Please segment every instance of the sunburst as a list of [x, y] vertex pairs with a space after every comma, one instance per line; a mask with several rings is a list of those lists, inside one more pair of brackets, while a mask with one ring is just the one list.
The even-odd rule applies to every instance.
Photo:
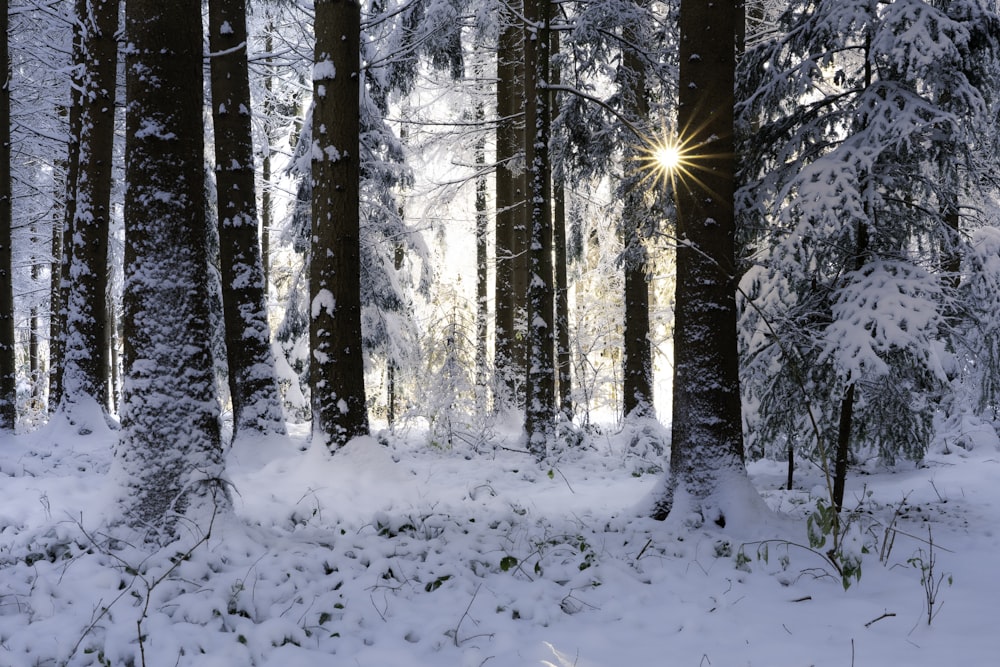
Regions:
[[651, 187], [661, 187], [668, 184], [673, 187], [679, 177], [689, 173], [692, 166], [689, 154], [683, 140], [675, 134], [665, 129], [657, 135], [646, 140], [636, 158], [639, 170], [643, 175], [641, 181], [645, 183], [651, 180]]

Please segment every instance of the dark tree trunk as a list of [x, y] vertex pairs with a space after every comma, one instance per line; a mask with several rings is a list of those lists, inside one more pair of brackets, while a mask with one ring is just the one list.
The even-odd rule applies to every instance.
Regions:
[[[644, 183], [638, 175], [626, 175], [628, 191], [624, 197], [621, 227], [623, 246], [622, 260], [624, 283], [623, 413], [625, 418], [650, 416], [652, 412], [652, 360], [649, 336], [649, 287], [647, 277], [648, 254], [639, 231], [647, 227], [649, 214], [645, 201], [645, 194], [637, 189]], [[622, 58], [621, 84], [625, 87], [625, 99], [634, 122], [641, 127], [649, 121], [649, 106], [646, 88], [645, 66], [641, 55], [627, 48]], [[642, 32], [638, 26], [628, 26], [625, 32], [627, 43], [643, 44]], [[645, 9], [646, 2], [639, 0], [636, 4], [639, 9]]]
[[361, 327], [359, 210], [360, 116], [360, 6], [354, 0], [318, 0], [315, 4], [315, 49], [312, 177], [313, 181], [312, 218], [311, 286], [310, 368], [313, 414], [313, 435], [335, 450], [353, 437], [368, 434], [368, 416], [366, 411]]
[[16, 424], [16, 378], [13, 283], [12, 228], [11, 134], [10, 97], [11, 74], [8, 39], [9, 31], [9, 8], [5, 8], [0, 14], [0, 106], [0, 430], [13, 431]]
[[549, 0], [529, 0], [525, 4], [526, 25], [525, 52], [526, 90], [531, 94], [526, 99], [526, 134], [531, 137], [530, 158], [531, 198], [527, 327], [528, 361], [526, 377], [526, 412], [525, 425], [529, 450], [539, 458], [544, 456], [553, 434], [556, 410], [554, 348], [554, 280], [552, 251], [553, 247], [549, 142], [551, 132], [550, 93], [542, 86], [548, 81], [550, 65], [549, 48], [551, 5]]
[[209, 0], [209, 41], [213, 123], [214, 127], [222, 294], [230, 391], [233, 407], [234, 438], [245, 432], [263, 434], [284, 434], [285, 430], [274, 364], [267, 313], [266, 288], [258, 232], [247, 54], [246, 0]]
[[[568, 280], [565, 197], [564, 171], [560, 168], [553, 170], [552, 190], [553, 204], [553, 234], [555, 277], [556, 362], [559, 403], [559, 409], [567, 421], [572, 421], [574, 413], [572, 394], [572, 365], [569, 333]], [[559, 55], [559, 32], [553, 29], [550, 34], [550, 57]], [[553, 85], [558, 86], [561, 82], [560, 66], [552, 65], [550, 74]], [[558, 112], [557, 96], [553, 91], [549, 100], [551, 117], [555, 118]]]
[[116, 0], [93, 0], [82, 7], [84, 66], [75, 210], [72, 226], [72, 243], [68, 251], [71, 279], [66, 294], [66, 311], [62, 409], [81, 434], [90, 432], [104, 425], [90, 422], [106, 410], [109, 395], [108, 380], [109, 356], [107, 326], [108, 249], [110, 224], [115, 105], [117, 81], [117, 35], [120, 3]]
[[203, 52], [200, 0], [128, 0], [126, 7], [126, 35], [131, 46], [126, 57], [126, 93], [127, 97], [124, 297], [125, 367], [122, 441], [117, 451], [128, 479], [126, 514], [131, 525], [153, 530], [149, 539], [164, 540], [173, 534], [176, 514], [185, 514], [202, 529], [207, 527], [209, 513], [228, 502], [221, 488], [222, 455], [218, 405], [210, 339], [202, 77]]
[[53, 260], [51, 275], [49, 365], [50, 370], [48, 407], [52, 412], [62, 403], [66, 328], [66, 297], [69, 287], [70, 256], [72, 245], [72, 231], [76, 208], [79, 166], [79, 156], [82, 121], [82, 103], [81, 92], [83, 85], [84, 56], [82, 16], [86, 15], [86, 0], [75, 0], [75, 19], [73, 24], [71, 84], [69, 94], [67, 155], [65, 170], [64, 216], [62, 221], [54, 224], [52, 244]]
[[517, 382], [516, 347], [516, 302], [514, 283], [515, 258], [514, 235], [522, 204], [517, 198], [515, 163], [522, 151], [516, 127], [521, 121], [521, 77], [523, 70], [519, 65], [521, 54], [521, 33], [517, 17], [509, 10], [499, 19], [501, 23], [497, 57], [497, 107], [495, 193], [496, 202], [495, 227], [495, 373], [498, 379], [496, 388], [505, 392], [507, 396], [497, 396], [500, 401], [516, 405]]
[[670, 476], [666, 490], [654, 513], [665, 518], [680, 494], [684, 496], [684, 511], [698, 520], [724, 525], [727, 517], [722, 487], [741, 478], [745, 481], [738, 368], [734, 263], [735, 218], [734, 213], [734, 123], [735, 39], [737, 32], [737, 4], [732, 0], [708, 3], [697, 0], [682, 0], [680, 10], [680, 66], [678, 123], [686, 149], [685, 158], [695, 171], [693, 176], [680, 174], [676, 184], [677, 218], [677, 278], [675, 308], [673, 407]]

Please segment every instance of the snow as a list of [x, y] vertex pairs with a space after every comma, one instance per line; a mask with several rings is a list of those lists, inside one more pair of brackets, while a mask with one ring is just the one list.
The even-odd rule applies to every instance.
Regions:
[[[861, 505], [852, 533], [862, 560], [862, 578], [845, 590], [823, 556], [791, 543], [807, 544], [804, 517], [816, 507], [811, 489], [824, 489], [822, 477], [813, 467], [797, 470], [796, 490], [783, 491], [784, 464], [763, 461], [750, 464], [750, 477], [763, 502], [745, 485], [736, 484], [726, 503], [743, 507], [723, 529], [693, 530], [640, 517], [663, 475], [636, 473], [624, 432], [590, 436], [585, 446], [542, 464], [515, 450], [517, 429], [500, 424], [490, 451], [429, 447], [418, 429], [354, 439], [334, 455], [308, 442], [308, 426], [290, 425], [290, 436], [243, 437], [227, 452], [227, 474], [233, 485], [234, 514], [216, 516], [207, 540], [204, 526], [191, 526], [178, 543], [149, 554], [107, 520], [116, 515], [117, 480], [110, 472], [115, 433], [103, 430], [82, 438], [63, 420], [34, 432], [0, 439], [0, 665], [125, 664], [167, 665], [319, 667], [335, 661], [353, 665], [594, 667], [651, 664], [691, 665], [986, 665], [1000, 649], [994, 608], [1000, 592], [994, 557], [1000, 547], [1000, 442], [992, 431], [965, 440], [967, 448], [937, 446], [921, 465], [868, 470], [849, 479], [848, 506]], [[914, 559], [929, 559], [927, 536], [933, 536], [936, 576], [943, 576], [932, 624], [926, 625], [926, 597]], [[899, 530], [884, 563], [880, 562], [887, 525]]]
[[313, 81], [331, 80], [336, 78], [336, 67], [334, 62], [330, 60], [315, 62], [313, 72]]

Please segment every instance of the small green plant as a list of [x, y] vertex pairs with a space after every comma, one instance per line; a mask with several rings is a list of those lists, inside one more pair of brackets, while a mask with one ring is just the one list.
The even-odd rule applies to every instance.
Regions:
[[[868, 548], [863, 545], [856, 551], [846, 548], [856, 542], [860, 544], [859, 533], [854, 522], [860, 511], [850, 512], [845, 520], [833, 505], [820, 498], [815, 511], [807, 518], [807, 531], [810, 548], [816, 552], [822, 554], [838, 573], [845, 591], [851, 586], [852, 581], [861, 581], [861, 554], [866, 553]], [[829, 538], [830, 548], [824, 550]]]

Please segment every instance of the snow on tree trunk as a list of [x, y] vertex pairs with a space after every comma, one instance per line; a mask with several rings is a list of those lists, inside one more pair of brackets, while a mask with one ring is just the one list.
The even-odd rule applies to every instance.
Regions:
[[529, 450], [538, 457], [543, 457], [553, 434], [556, 409], [554, 351], [554, 312], [552, 247], [553, 243], [549, 143], [551, 133], [550, 94], [547, 88], [550, 67], [549, 46], [549, 27], [551, 8], [549, 0], [529, 0], [525, 4], [526, 25], [525, 42], [526, 96], [526, 129], [532, 143], [529, 150], [531, 187], [529, 262], [527, 325], [528, 360], [526, 378], [526, 413], [525, 424]]
[[[82, 118], [82, 99], [84, 55], [82, 21], [73, 21], [72, 38], [72, 67], [70, 78], [67, 149], [65, 168], [65, 185], [64, 217], [59, 223], [54, 223], [52, 247], [53, 253], [50, 305], [49, 382], [48, 410], [53, 411], [61, 404], [63, 390], [64, 358], [66, 331], [66, 302], [69, 285], [69, 259], [76, 206], [79, 164], [79, 153]], [[82, 15], [85, 10], [85, 0], [76, 0], [76, 12]]]
[[517, 404], [518, 382], [518, 350], [522, 348], [517, 341], [517, 310], [520, 299], [516, 296], [515, 279], [515, 267], [518, 249], [515, 245], [515, 236], [524, 207], [517, 186], [522, 168], [516, 164], [522, 150], [517, 116], [522, 110], [523, 67], [520, 63], [521, 51], [521, 30], [513, 11], [502, 11], [500, 18], [500, 29], [497, 56], [497, 103], [495, 192], [496, 202], [495, 225], [496, 229], [495, 316], [495, 371], [499, 380], [496, 388], [505, 387], [507, 395], [499, 398], [513, 406]]
[[116, 454], [127, 477], [126, 521], [134, 527], [148, 527], [150, 540], [162, 540], [173, 534], [177, 514], [186, 514], [201, 528], [207, 524], [206, 513], [227, 501], [218, 483], [222, 470], [219, 416], [210, 343], [204, 156], [202, 71], [203, 55], [200, 1], [129, 0], [126, 9], [126, 95], [127, 99], [124, 298], [125, 370], [121, 439]]
[[258, 230], [250, 106], [250, 91], [247, 62], [246, 0], [209, 0], [209, 36], [212, 108], [214, 130], [222, 294], [230, 391], [233, 407], [235, 437], [245, 432], [284, 433], [284, 422], [274, 365], [267, 314], [266, 287]]
[[10, 86], [11, 76], [8, 39], [9, 27], [9, 9], [4, 9], [0, 14], [0, 105], [0, 430], [13, 431], [16, 421], [16, 375], [14, 321], [12, 236], [13, 220], [11, 170], [11, 143]]
[[678, 126], [686, 149], [685, 158], [694, 173], [680, 175], [676, 185], [678, 249], [674, 344], [675, 355], [671, 460], [667, 487], [654, 512], [659, 519], [677, 511], [676, 518], [686, 523], [712, 522], [724, 527], [731, 505], [726, 499], [739, 497], [726, 492], [725, 486], [740, 478], [745, 480], [737, 351], [734, 270], [734, 82], [737, 5], [733, 0], [707, 3], [696, 0], [682, 0], [680, 12], [680, 68]]
[[312, 244], [310, 274], [310, 377], [313, 413], [313, 435], [332, 448], [340, 447], [353, 437], [369, 433], [366, 407], [361, 324], [359, 183], [360, 169], [360, 6], [353, 0], [318, 0], [315, 4], [315, 54], [313, 78], [312, 173]]
[[81, 24], [83, 64], [78, 153], [77, 182], [70, 248], [66, 249], [70, 264], [66, 309], [63, 384], [60, 408], [81, 435], [104, 428], [103, 417], [108, 401], [108, 382], [109, 354], [107, 327], [108, 250], [110, 225], [115, 103], [117, 79], [117, 34], [120, 3], [115, 0], [77, 2], [78, 20]]

